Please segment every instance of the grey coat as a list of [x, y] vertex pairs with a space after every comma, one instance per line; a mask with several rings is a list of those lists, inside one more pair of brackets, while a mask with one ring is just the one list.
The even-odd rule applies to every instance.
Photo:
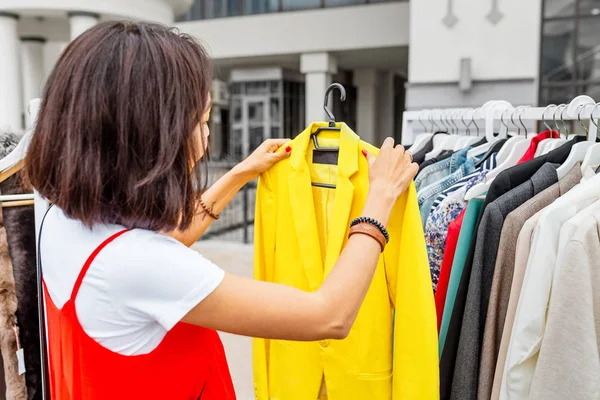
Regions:
[[528, 200], [558, 181], [556, 170], [557, 164], [546, 163], [527, 181], [490, 203], [485, 209], [479, 226], [475, 249], [466, 302], [461, 328], [456, 363], [452, 383], [451, 399], [460, 400], [477, 400], [478, 375], [482, 340], [497, 254], [502, 226], [507, 215]]

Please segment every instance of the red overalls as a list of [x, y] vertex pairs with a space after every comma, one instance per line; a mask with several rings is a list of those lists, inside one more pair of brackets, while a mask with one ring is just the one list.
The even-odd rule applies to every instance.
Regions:
[[95, 258], [103, 248], [126, 231], [122, 231], [105, 240], [88, 258], [77, 279], [70, 297], [62, 309], [58, 309], [52, 301], [44, 282], [49, 348], [49, 379], [51, 400], [123, 400], [142, 399], [179, 400], [190, 399], [213, 400], [232, 400], [236, 398], [223, 347], [216, 331], [180, 322], [169, 331], [157, 348], [148, 354], [131, 356], [120, 355], [103, 347], [85, 333], [76, 316], [75, 300], [83, 279]]

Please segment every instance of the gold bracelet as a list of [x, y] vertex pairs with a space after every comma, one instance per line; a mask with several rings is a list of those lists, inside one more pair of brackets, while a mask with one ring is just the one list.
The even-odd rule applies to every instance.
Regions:
[[206, 213], [211, 217], [216, 220], [220, 219], [219, 218], [219, 214], [215, 214], [213, 210], [213, 207], [208, 208], [202, 199], [201, 197], [199, 200], [201, 206]]

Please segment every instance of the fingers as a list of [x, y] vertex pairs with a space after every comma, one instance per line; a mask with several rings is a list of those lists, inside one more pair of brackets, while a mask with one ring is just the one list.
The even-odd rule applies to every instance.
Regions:
[[267, 144], [269, 148], [273, 148], [276, 149], [272, 151], [274, 151], [284, 145], [292, 139], [284, 138], [278, 138], [276, 139], [268, 139], [264, 142]]
[[381, 150], [394, 148], [395, 141], [394, 140], [392, 137], [387, 137], [384, 141], [381, 147]]
[[285, 151], [277, 151], [273, 153], [267, 154], [273, 159], [273, 163], [290, 157], [291, 155], [291, 148], [292, 147], [288, 146], [283, 150]]
[[376, 157], [365, 149], [363, 151], [362, 149], [363, 156], [364, 154], [367, 159], [369, 167], [371, 167], [375, 161]]

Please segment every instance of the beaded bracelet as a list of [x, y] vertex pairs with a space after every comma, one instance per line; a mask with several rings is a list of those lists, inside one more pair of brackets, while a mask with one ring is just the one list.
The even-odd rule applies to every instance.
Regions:
[[214, 219], [217, 220], [219, 219], [219, 214], [215, 214], [213, 210], [213, 207], [208, 208], [202, 199], [201, 197], [199, 200], [199, 202], [201, 206], [208, 215]]
[[352, 227], [360, 223], [367, 223], [373, 225], [379, 229], [379, 230], [383, 235], [385, 237], [386, 243], [389, 243], [389, 235], [385, 227], [378, 221], [373, 218], [369, 217], [359, 217], [357, 218], [356, 218], [351, 222], [350, 227]]

